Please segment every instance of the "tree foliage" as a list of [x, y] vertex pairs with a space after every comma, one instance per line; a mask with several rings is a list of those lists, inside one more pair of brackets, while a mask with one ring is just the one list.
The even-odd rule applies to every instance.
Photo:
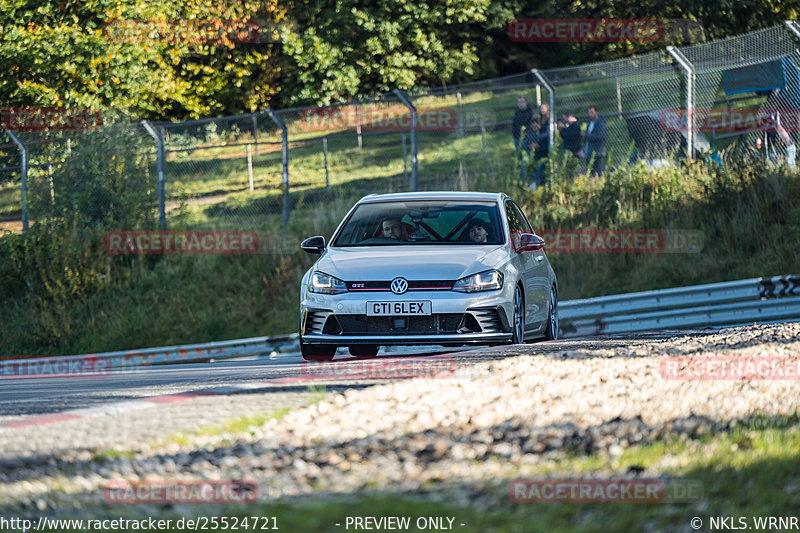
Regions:
[[[207, 0], [162, 2], [101, 0], [0, 0], [0, 24], [2, 31], [0, 62], [0, 101], [4, 107], [40, 106], [45, 107], [90, 107], [100, 109], [126, 109], [137, 118], [196, 117], [254, 110], [265, 106], [277, 92], [280, 71], [273, 43], [232, 42], [228, 35], [232, 21], [262, 20], [265, 25], [279, 23], [284, 14], [274, 0], [220, 4]], [[215, 25], [224, 28], [214, 33]], [[126, 34], [121, 28], [134, 29]]]
[[[798, 18], [798, 0], [679, 0], [666, 4], [652, 0], [553, 0], [544, 3], [531, 0], [432, 0], [424, 3], [407, 0], [224, 0], [168, 0], [160, 3], [143, 0], [0, 0], [0, 107], [86, 107], [124, 110], [133, 118], [181, 119], [247, 112], [268, 107], [321, 104], [384, 91], [455, 83], [516, 73], [535, 67], [546, 68], [607, 60], [661, 48], [667, 43], [513, 43], [508, 34], [508, 23], [517, 18], [643, 18], [684, 19], [701, 25], [707, 40], [735, 35]], [[259, 40], [236, 38], [232, 31], [253, 22], [261, 31]], [[120, 39], [119, 32], [126, 24], [140, 34]]]
[[487, 20], [488, 0], [437, 0], [426, 2], [407, 0], [380, 0], [373, 2], [354, 0], [331, 0], [322, 2], [296, 4], [290, 12], [296, 23], [297, 30], [285, 33], [284, 53], [293, 67], [286, 80], [288, 94], [284, 99], [288, 104], [327, 102], [348, 98], [359, 94], [400, 89], [409, 89], [416, 85], [434, 85], [473, 78], [479, 71], [476, 39]]

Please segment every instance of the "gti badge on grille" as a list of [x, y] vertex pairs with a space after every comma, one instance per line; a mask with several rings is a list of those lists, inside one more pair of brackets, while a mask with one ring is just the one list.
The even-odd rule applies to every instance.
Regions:
[[391, 281], [390, 287], [393, 293], [398, 294], [402, 294], [407, 291], [408, 287], [408, 283], [406, 279], [401, 277], [397, 277]]

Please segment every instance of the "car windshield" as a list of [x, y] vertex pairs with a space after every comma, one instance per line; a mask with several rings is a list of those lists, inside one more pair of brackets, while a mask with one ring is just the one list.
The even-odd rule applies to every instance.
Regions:
[[504, 243], [504, 235], [500, 221], [497, 204], [492, 202], [447, 201], [392, 201], [360, 204], [352, 214], [336, 237], [333, 247], [356, 246], [427, 245], [434, 244], [459, 245], [496, 245]]

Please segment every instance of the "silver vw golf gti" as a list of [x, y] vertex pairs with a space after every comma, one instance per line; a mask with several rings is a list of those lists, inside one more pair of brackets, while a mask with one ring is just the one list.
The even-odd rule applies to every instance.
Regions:
[[446, 345], [518, 343], [537, 338], [556, 339], [558, 332], [558, 287], [556, 277], [544, 251], [544, 240], [535, 234], [522, 210], [505, 194], [454, 192], [424, 192], [365, 196], [354, 206], [339, 225], [328, 245], [323, 236], [310, 237], [300, 244], [304, 251], [321, 255], [301, 281], [300, 342], [303, 357], [308, 360], [331, 360], [338, 346], [347, 346], [352, 356], [373, 357], [381, 345]]

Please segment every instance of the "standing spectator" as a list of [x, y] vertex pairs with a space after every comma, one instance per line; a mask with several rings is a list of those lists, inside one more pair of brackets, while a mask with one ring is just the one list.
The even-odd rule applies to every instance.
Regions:
[[564, 148], [572, 153], [576, 157], [583, 158], [585, 154], [582, 147], [581, 126], [573, 112], [565, 112], [562, 116], [562, 120], [558, 125], [559, 132], [563, 141]]
[[792, 171], [797, 171], [796, 156], [796, 145], [792, 137], [787, 131], [782, 123], [781, 109], [790, 109], [790, 104], [786, 102], [780, 89], [774, 89], [769, 92], [766, 103], [766, 107], [770, 112], [768, 118], [767, 139], [770, 145], [769, 148], [777, 159], [776, 141], [780, 141], [783, 145], [786, 163]]
[[539, 106], [539, 116], [543, 131], [546, 130], [549, 132], [549, 122], [550, 124], [549, 108], [548, 104], [542, 102]]
[[544, 171], [549, 150], [549, 128], [545, 127], [537, 116], [533, 116], [529, 126], [526, 131], [525, 137], [523, 141], [523, 148], [530, 158], [531, 151], [533, 164], [537, 166], [530, 186], [532, 190], [543, 184]]
[[585, 137], [586, 141], [585, 154], [587, 161], [591, 160], [594, 155], [594, 161], [591, 171], [592, 175], [598, 175], [603, 173], [605, 169], [606, 159], [607, 154], [606, 149], [606, 142], [607, 132], [605, 120], [599, 114], [596, 106], [592, 105], [588, 107], [589, 122], [586, 130]]
[[512, 126], [512, 133], [515, 150], [521, 155], [520, 148], [523, 127], [528, 127], [533, 116], [533, 110], [528, 104], [526, 97], [522, 95], [517, 97], [517, 108], [514, 114]]

